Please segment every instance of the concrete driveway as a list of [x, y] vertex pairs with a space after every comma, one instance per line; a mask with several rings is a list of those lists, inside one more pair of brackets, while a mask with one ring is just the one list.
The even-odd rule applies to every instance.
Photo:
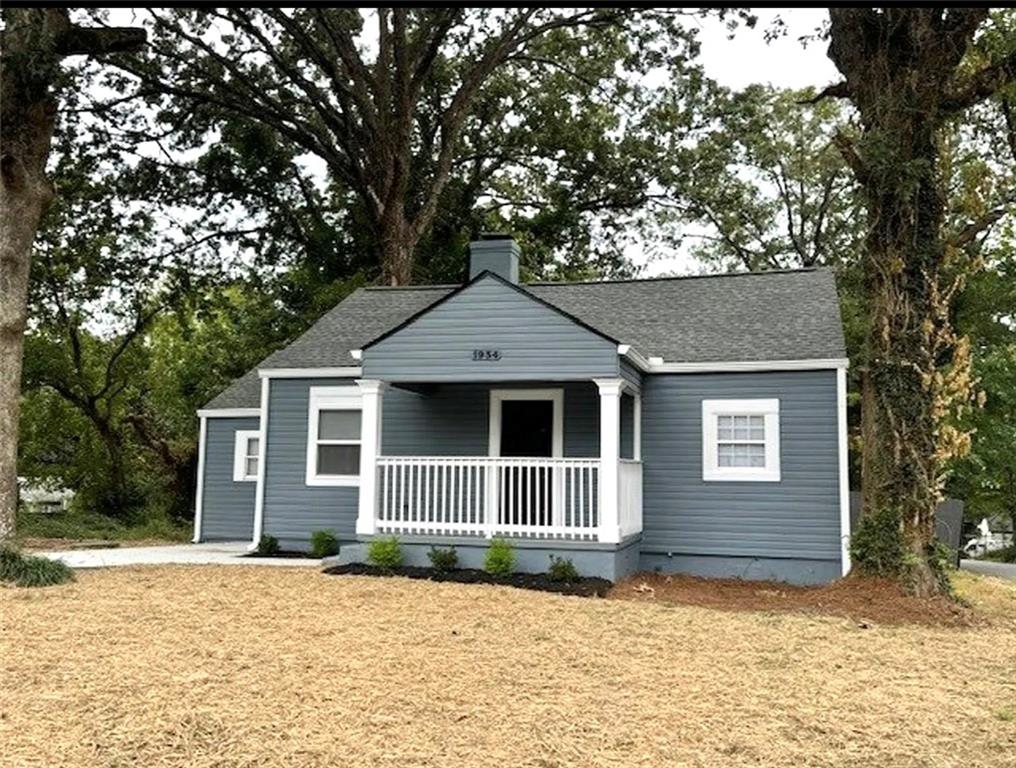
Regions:
[[251, 543], [246, 542], [219, 542], [157, 546], [37, 552], [33, 554], [62, 561], [74, 568], [91, 568], [145, 565], [181, 564], [206, 565], [247, 565], [319, 567], [322, 561], [312, 558], [284, 558], [244, 557]]
[[1016, 581], [1016, 564], [981, 560], [963, 559], [960, 564], [961, 569], [979, 574], [992, 576], [1012, 581]]

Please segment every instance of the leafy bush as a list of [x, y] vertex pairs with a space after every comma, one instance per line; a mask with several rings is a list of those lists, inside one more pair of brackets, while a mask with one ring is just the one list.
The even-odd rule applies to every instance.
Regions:
[[0, 549], [0, 582], [14, 584], [20, 587], [39, 587], [65, 583], [74, 579], [74, 573], [65, 563], [41, 557], [24, 555], [9, 547], [5, 546]]
[[1003, 548], [989, 552], [983, 555], [983, 559], [1008, 563], [1016, 563], [1016, 544]]
[[579, 581], [581, 577], [571, 559], [567, 558], [560, 558], [552, 554], [550, 558], [551, 563], [547, 573], [551, 581], [563, 583], [573, 583]]
[[902, 536], [898, 511], [890, 508], [885, 508], [862, 517], [856, 531], [853, 532], [850, 543], [851, 558], [855, 568], [868, 575], [893, 578], [901, 574], [906, 564], [907, 551]]
[[428, 557], [434, 570], [440, 573], [446, 573], [457, 568], [458, 564], [458, 558], [456, 550], [454, 547], [443, 549], [432, 546], [428, 553]]
[[332, 556], [338, 554], [339, 550], [339, 542], [333, 531], [329, 530], [319, 530], [313, 532], [311, 536], [311, 553], [313, 557], [320, 558]]
[[17, 518], [17, 531], [20, 538], [38, 538], [86, 540], [91, 539], [116, 541], [143, 540], [189, 541], [193, 532], [191, 525], [170, 518], [161, 514], [153, 514], [130, 524], [94, 512], [71, 510], [49, 514], [36, 514], [19, 510]]
[[401, 566], [403, 562], [403, 554], [397, 538], [392, 536], [385, 538], [378, 538], [370, 542], [367, 559], [371, 564], [387, 570], [392, 570]]
[[505, 576], [509, 575], [515, 570], [515, 554], [512, 545], [500, 538], [493, 538], [487, 551], [484, 562], [484, 570], [492, 575]]
[[279, 554], [280, 548], [277, 538], [266, 534], [263, 534], [260, 539], [256, 550], [257, 554], [268, 556]]

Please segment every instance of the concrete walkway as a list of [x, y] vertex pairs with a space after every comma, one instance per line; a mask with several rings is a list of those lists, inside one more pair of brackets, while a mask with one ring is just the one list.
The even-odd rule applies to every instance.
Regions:
[[214, 542], [210, 543], [76, 550], [38, 552], [33, 554], [59, 560], [74, 568], [91, 568], [124, 566], [178, 564], [209, 565], [242, 565], [320, 567], [322, 561], [312, 558], [286, 558], [244, 557], [248, 550], [250, 542]]
[[1016, 581], [1016, 564], [981, 560], [963, 559], [960, 566], [963, 570], [1013, 581]]

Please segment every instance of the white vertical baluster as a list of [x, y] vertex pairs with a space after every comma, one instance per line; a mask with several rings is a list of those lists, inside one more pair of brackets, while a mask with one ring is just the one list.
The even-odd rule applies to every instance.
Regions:
[[389, 474], [390, 466], [387, 462], [381, 465], [380, 470], [382, 474], [382, 502], [381, 506], [382, 514], [382, 519], [387, 526], [389, 518]]
[[415, 506], [412, 518], [414, 525], [414, 530], [418, 527], [419, 522], [422, 518], [422, 501], [421, 497], [422, 489], [422, 484], [421, 480], [422, 472], [422, 463], [418, 461], [414, 463], [414, 478], [416, 495], [415, 496]]
[[449, 490], [449, 476], [451, 467], [446, 463], [442, 468], [442, 521], [443, 527], [447, 528], [451, 521], [448, 488]]

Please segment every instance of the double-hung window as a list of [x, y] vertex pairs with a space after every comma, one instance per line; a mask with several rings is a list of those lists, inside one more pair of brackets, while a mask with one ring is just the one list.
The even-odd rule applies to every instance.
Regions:
[[306, 481], [307, 485], [359, 485], [361, 431], [361, 395], [358, 387], [310, 387]]
[[739, 399], [735, 400], [702, 400], [703, 442], [703, 481], [780, 481], [780, 466], [779, 399]]
[[234, 482], [257, 481], [260, 443], [260, 434], [258, 430], [237, 430], [235, 434], [233, 476]]

